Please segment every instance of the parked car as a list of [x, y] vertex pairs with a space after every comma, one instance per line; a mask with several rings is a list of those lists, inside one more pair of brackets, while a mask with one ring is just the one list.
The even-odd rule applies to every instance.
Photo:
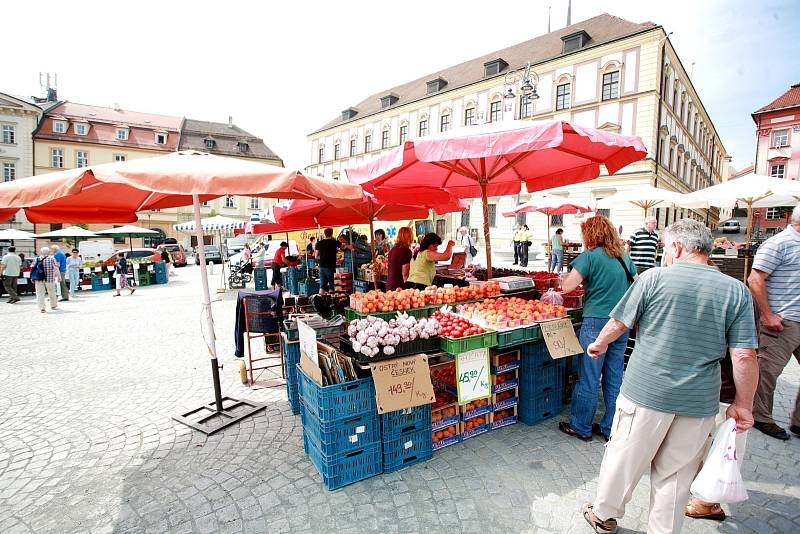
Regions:
[[[216, 245], [205, 245], [204, 250], [206, 262], [207, 264], [211, 263], [222, 264], [222, 258], [219, 247]], [[195, 252], [195, 264], [200, 266], [200, 257], [199, 252]]]
[[173, 264], [177, 267], [187, 266], [187, 256], [185, 250], [181, 244], [162, 244], [157, 247], [158, 252], [165, 250], [170, 254]]
[[723, 233], [741, 233], [741, 226], [739, 221], [734, 219], [726, 221], [721, 225], [721, 229]]
[[127, 260], [136, 259], [148, 260], [154, 263], [162, 262], [161, 252], [152, 248], [135, 248], [133, 249], [119, 249], [104, 262], [107, 265], [113, 265], [116, 260], [118, 254], [122, 252]]

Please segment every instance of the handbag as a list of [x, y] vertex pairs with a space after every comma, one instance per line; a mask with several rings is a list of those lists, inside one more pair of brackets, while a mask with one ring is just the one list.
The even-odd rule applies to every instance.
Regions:
[[469, 253], [471, 257], [476, 257], [478, 252], [476, 248], [473, 244], [471, 237], [468, 236], [468, 247]]

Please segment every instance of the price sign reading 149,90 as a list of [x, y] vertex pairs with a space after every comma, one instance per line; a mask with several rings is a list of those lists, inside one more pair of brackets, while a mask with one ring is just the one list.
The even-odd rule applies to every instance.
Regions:
[[459, 404], [465, 404], [471, 401], [490, 397], [491, 393], [489, 350], [484, 348], [461, 353], [456, 356], [456, 367], [458, 398]]

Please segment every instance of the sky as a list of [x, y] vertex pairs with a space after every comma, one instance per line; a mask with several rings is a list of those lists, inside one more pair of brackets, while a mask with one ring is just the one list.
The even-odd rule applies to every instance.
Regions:
[[[407, 0], [399, 2], [309, 0], [286, 2], [240, 0], [236, 2], [167, 0], [130, 2], [41, 0], [35, 3], [4, 2], [3, 18], [14, 23], [4, 25], [0, 92], [22, 95], [41, 95], [39, 72], [58, 73], [58, 98], [86, 104], [113, 106], [116, 102], [124, 109], [224, 122], [231, 116], [236, 124], [262, 139], [292, 168], [303, 168], [312, 161], [305, 136], [371, 94], [458, 63], [546, 33], [549, 6], [553, 30], [566, 25], [567, 0], [505, 0], [498, 2]], [[800, 38], [800, 0], [673, 0], [669, 1], [573, 0], [572, 23], [606, 12], [636, 22], [653, 21], [665, 27], [686, 69], [693, 69], [692, 80], [738, 170], [753, 162], [756, 136], [750, 112], [768, 103], [800, 80]]]

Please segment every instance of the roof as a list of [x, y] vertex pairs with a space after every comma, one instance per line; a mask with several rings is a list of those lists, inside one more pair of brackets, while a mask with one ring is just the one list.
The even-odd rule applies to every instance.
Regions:
[[729, 176], [728, 180], [732, 180], [748, 174], [750, 174], [754, 172], [754, 165], [750, 165], [746, 167], [739, 171], [734, 172]]
[[59, 115], [71, 119], [84, 119], [90, 122], [106, 122], [116, 124], [122, 124], [147, 128], [161, 128], [179, 132], [183, 118], [181, 117], [145, 113], [99, 106], [94, 106], [64, 101], [47, 111], [47, 116]]
[[[282, 164], [282, 159], [267, 146], [264, 141], [234, 124], [196, 120], [187, 118], [184, 122], [181, 134], [179, 149], [205, 151], [221, 155], [278, 160]], [[239, 150], [239, 141], [247, 142], [248, 150], [245, 154]], [[205, 143], [207, 139], [215, 140], [215, 149], [208, 149]]]
[[40, 105], [37, 104], [27, 97], [5, 93], [0, 92], [0, 98], [1, 98], [17, 107], [30, 106], [41, 109]]
[[380, 98], [392, 93], [400, 97], [393, 106], [398, 106], [422, 99], [427, 97], [427, 82], [440, 77], [447, 81], [446, 92], [484, 79], [484, 63], [501, 58], [510, 65], [497, 76], [503, 76], [508, 72], [525, 66], [527, 62], [537, 64], [561, 56], [563, 47], [562, 37], [584, 31], [591, 37], [586, 46], [574, 53], [659, 27], [653, 22], [636, 23], [605, 13], [592, 18], [532, 39], [432, 73], [398, 86], [384, 90], [368, 97], [354, 107], [358, 112], [352, 119], [344, 119], [340, 116], [322, 126], [314, 133], [352, 121], [382, 111]]
[[768, 104], [756, 110], [753, 115], [769, 111], [777, 110], [792, 107], [800, 107], [800, 83], [798, 83], [793, 85], [783, 94]]

